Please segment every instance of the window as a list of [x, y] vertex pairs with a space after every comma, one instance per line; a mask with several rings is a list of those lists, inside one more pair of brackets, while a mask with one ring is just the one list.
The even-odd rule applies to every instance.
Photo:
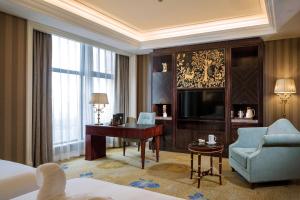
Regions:
[[57, 36], [53, 35], [52, 38], [52, 98], [53, 134], [54, 156], [54, 160], [60, 160], [80, 155], [84, 153], [84, 129], [86, 124], [94, 123], [95, 117], [92, 105], [88, 104], [92, 92], [103, 92], [108, 94], [109, 104], [105, 109], [105, 115], [101, 115], [101, 122], [108, 122], [112, 117], [114, 101], [114, 80], [115, 58], [115, 53], [111, 51], [106, 50], [95, 47]]
[[80, 87], [81, 83], [80, 66], [80, 44], [81, 43], [55, 36], [53, 36], [52, 39], [52, 88], [53, 132], [53, 142], [54, 146], [68, 143], [73, 142], [77, 142], [82, 140], [80, 124], [81, 119], [80, 116], [81, 109], [80, 104], [80, 96], [81, 91]]
[[[93, 48], [93, 65], [92, 70], [93, 68], [92, 75], [92, 92], [95, 93], [107, 93], [109, 101], [109, 103], [105, 108], [104, 113], [102, 113], [101, 118], [104, 119], [104, 122], [108, 122], [112, 118], [114, 101], [114, 84], [113, 73], [115, 69], [115, 53], [105, 50], [94, 47]], [[96, 115], [94, 115], [94, 119], [96, 122]]]

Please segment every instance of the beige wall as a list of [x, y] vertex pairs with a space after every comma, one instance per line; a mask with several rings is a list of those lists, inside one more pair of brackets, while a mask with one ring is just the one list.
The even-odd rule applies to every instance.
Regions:
[[25, 159], [26, 133], [26, 48], [27, 34], [26, 36], [27, 29], [26, 20], [3, 13], [0, 12], [0, 25], [1, 29], [0, 34], [0, 158], [24, 163]]
[[287, 119], [291, 120], [294, 125], [300, 130], [300, 38], [296, 38], [292, 39], [289, 39], [270, 41], [265, 42], [265, 54], [264, 77], [264, 122], [266, 126], [270, 124], [277, 119], [281, 117], [282, 109], [278, 96], [274, 95], [274, 88], [275, 82], [277, 78], [294, 78], [296, 85], [297, 93], [291, 97], [286, 107]]

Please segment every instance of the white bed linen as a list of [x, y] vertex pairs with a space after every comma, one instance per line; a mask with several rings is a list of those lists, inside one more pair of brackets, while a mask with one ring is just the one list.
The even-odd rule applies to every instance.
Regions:
[[21, 164], [9, 161], [4, 160], [0, 160], [0, 199], [3, 200], [9, 199], [37, 190], [38, 188], [35, 177], [35, 168]]
[[[88, 178], [74, 178], [76, 179], [71, 179], [67, 181], [66, 190], [67, 195], [72, 195], [89, 194], [95, 196], [99, 195], [101, 197], [110, 197], [114, 200], [182, 200], [182, 199], [150, 191], [142, 189], [126, 186], [119, 185], [99, 180]], [[30, 193], [20, 196], [13, 200], [35, 200], [37, 195], [37, 191], [35, 191]]]

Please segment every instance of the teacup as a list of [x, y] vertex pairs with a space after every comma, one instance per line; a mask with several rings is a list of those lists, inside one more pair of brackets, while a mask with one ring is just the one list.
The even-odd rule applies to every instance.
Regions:
[[213, 134], [209, 134], [211, 135], [208, 135], [208, 143], [212, 144], [216, 143], [216, 138]]
[[205, 140], [203, 139], [198, 139], [198, 141], [200, 144], [205, 143]]

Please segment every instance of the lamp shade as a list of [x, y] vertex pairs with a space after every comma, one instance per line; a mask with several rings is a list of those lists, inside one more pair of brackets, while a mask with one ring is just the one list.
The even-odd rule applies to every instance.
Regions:
[[109, 104], [108, 100], [107, 95], [106, 93], [92, 93], [92, 95], [91, 99], [90, 104]]
[[296, 93], [296, 88], [295, 83], [293, 79], [277, 79], [274, 90], [274, 93], [278, 94], [295, 93]]

